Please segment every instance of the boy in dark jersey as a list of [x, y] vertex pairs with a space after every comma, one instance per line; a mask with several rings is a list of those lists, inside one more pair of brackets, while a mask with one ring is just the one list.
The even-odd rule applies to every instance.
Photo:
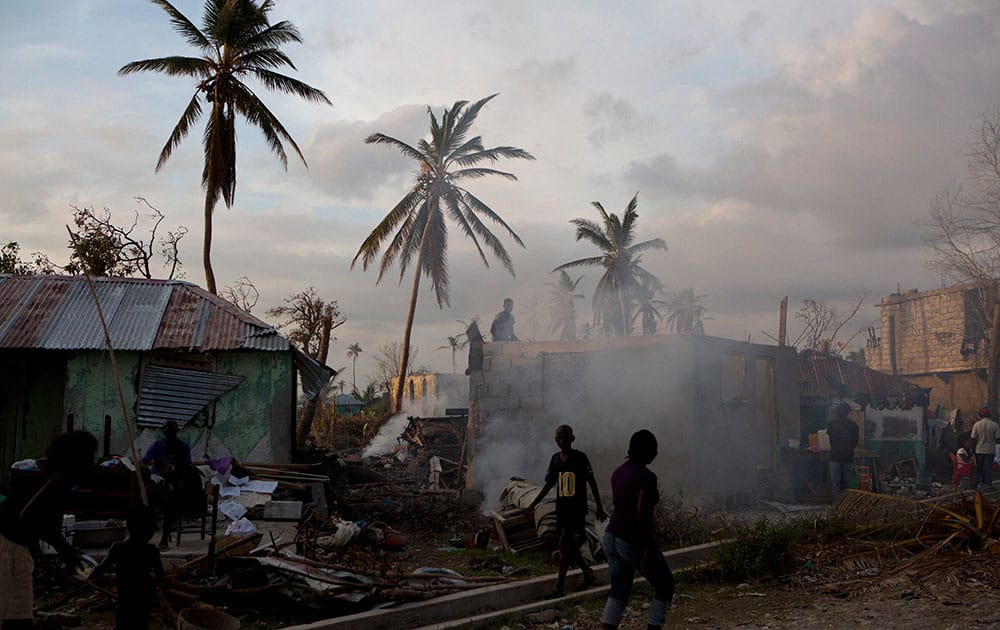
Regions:
[[557, 486], [556, 510], [557, 532], [560, 554], [558, 578], [555, 590], [546, 596], [547, 600], [564, 596], [565, 579], [571, 561], [579, 565], [583, 573], [583, 581], [577, 590], [585, 590], [595, 583], [594, 573], [581, 556], [580, 547], [585, 540], [585, 521], [588, 510], [588, 498], [585, 484], [589, 485], [595, 500], [598, 520], [603, 521], [607, 518], [603, 508], [595, 477], [588, 458], [583, 452], [571, 448], [575, 438], [571, 426], [563, 424], [556, 428], [555, 440], [560, 450], [551, 457], [544, 485], [529, 507], [531, 513], [553, 487]]

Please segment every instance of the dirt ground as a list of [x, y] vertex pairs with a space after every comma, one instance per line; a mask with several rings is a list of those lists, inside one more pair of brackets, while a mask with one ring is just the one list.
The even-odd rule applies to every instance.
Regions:
[[[794, 588], [777, 584], [752, 584], [741, 587], [705, 585], [680, 587], [668, 616], [666, 628], [772, 630], [784, 629], [807, 630], [858, 628], [904, 628], [918, 630], [1000, 627], [1000, 591], [982, 585], [957, 589], [948, 587], [925, 589], [914, 585], [882, 590], [874, 590], [849, 597], [823, 592], [823, 588]], [[500, 626], [511, 630], [571, 627], [575, 630], [599, 629], [603, 600], [595, 599], [559, 610], [554, 609], [507, 621]], [[637, 588], [620, 627], [624, 630], [646, 628], [646, 605], [651, 594], [648, 588]]]

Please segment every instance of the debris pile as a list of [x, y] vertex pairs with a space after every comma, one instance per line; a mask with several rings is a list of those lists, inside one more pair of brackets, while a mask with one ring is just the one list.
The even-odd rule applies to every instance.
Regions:
[[799, 554], [804, 563], [792, 579], [801, 584], [820, 584], [825, 592], [842, 597], [849, 597], [864, 591], [898, 589], [911, 594], [928, 594], [934, 588], [981, 588], [984, 584], [994, 588], [1000, 587], [1000, 509], [999, 494], [994, 491], [987, 495], [977, 491], [953, 494], [933, 500], [916, 500], [851, 490], [844, 493], [834, 509], [834, 519], [830, 526], [841, 529], [826, 542], [811, 545]]

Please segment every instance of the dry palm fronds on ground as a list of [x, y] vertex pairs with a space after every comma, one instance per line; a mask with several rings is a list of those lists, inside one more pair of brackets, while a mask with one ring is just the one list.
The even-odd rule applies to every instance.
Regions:
[[843, 534], [835, 539], [812, 545], [802, 553], [806, 563], [798, 578], [805, 582], [821, 581], [826, 592], [846, 597], [864, 591], [898, 590], [917, 596], [926, 595], [929, 586], [946, 586], [957, 589], [982, 585], [1000, 587], [1000, 564], [996, 561], [1000, 551], [1000, 504], [977, 491], [952, 495], [930, 502], [857, 491], [847, 491], [833, 508], [834, 521]]

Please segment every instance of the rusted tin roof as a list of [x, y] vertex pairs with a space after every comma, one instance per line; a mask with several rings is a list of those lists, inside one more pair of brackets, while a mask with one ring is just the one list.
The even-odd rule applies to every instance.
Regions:
[[[93, 287], [108, 327], [113, 347], [118, 350], [140, 351], [162, 349], [202, 351], [248, 349], [264, 351], [288, 351], [291, 345], [274, 328], [223, 299], [185, 281], [112, 278], [93, 278]], [[0, 274], [0, 349], [103, 350], [105, 346], [103, 333], [93, 298], [84, 277], [75, 276], [38, 275], [26, 276]]]
[[875, 396], [907, 396], [919, 391], [918, 387], [900, 378], [870, 369], [858, 363], [845, 360], [831, 355], [809, 351], [805, 351], [799, 356], [800, 394], [803, 398], [855, 397], [860, 395]]

